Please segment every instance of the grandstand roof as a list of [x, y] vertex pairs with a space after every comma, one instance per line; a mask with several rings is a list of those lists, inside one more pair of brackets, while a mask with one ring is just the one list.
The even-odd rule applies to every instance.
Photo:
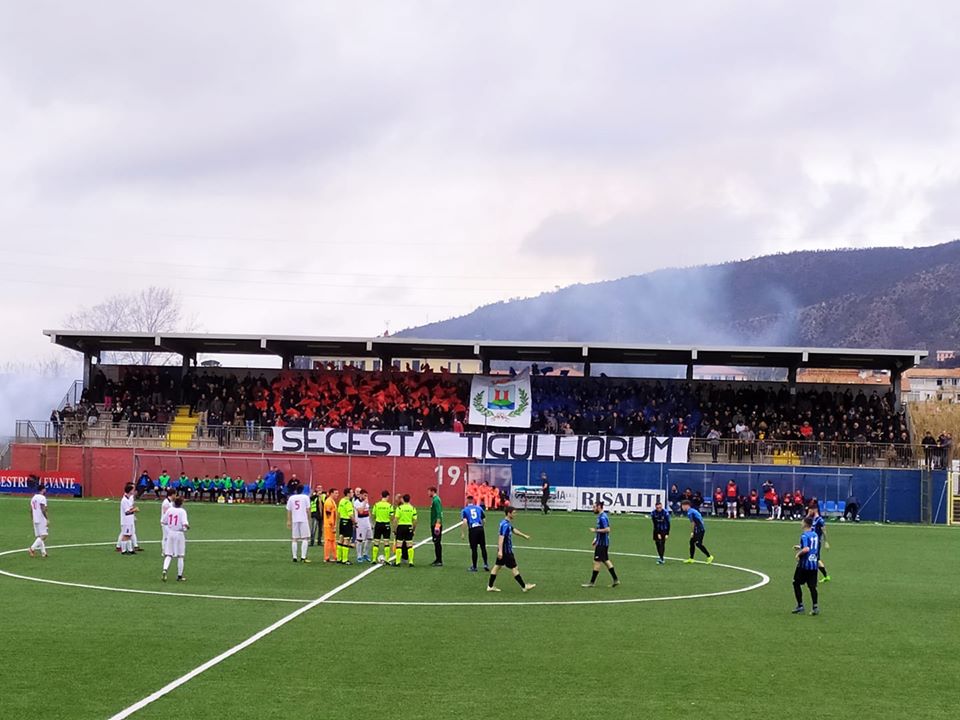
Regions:
[[718, 365], [729, 366], [904, 370], [918, 364], [928, 353], [923, 350], [895, 350], [787, 347], [721, 347], [570, 342], [536, 342], [461, 340], [432, 340], [401, 337], [378, 337], [374, 338], [204, 334], [194, 333], [140, 333], [63, 330], [43, 330], [53, 343], [84, 354], [95, 355], [105, 352], [168, 352], [192, 357], [198, 354], [233, 354], [337, 357], [478, 359], [546, 363], [593, 363], [668, 365]]

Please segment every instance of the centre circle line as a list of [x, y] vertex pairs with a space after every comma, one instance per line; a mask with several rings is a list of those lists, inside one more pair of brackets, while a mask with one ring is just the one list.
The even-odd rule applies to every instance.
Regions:
[[[714, 562], [710, 567], [720, 567], [750, 574], [760, 579], [749, 586], [713, 592], [651, 597], [575, 600], [501, 601], [414, 601], [392, 600], [349, 600], [327, 599], [326, 604], [348, 605], [441, 607], [450, 606], [491, 607], [514, 606], [611, 605], [669, 601], [717, 597], [742, 593], [761, 588], [770, 582], [769, 576], [758, 570]], [[313, 601], [305, 599], [189, 593], [114, 587], [54, 580], [23, 575], [0, 569], [0, 575], [20, 580], [67, 587], [134, 594], [226, 600], [306, 604]], [[278, 538], [237, 538], [233, 539], [196, 539], [190, 543], [288, 542]], [[522, 546], [525, 550], [580, 553], [592, 553], [592, 549], [567, 548], [534, 546]], [[60, 549], [111, 546], [116, 542], [93, 542], [47, 546], [51, 549]], [[616, 556], [655, 559], [654, 555], [619, 551], [609, 553]], [[0, 557], [26, 552], [24, 547], [0, 552]], [[162, 541], [144, 540], [143, 544], [158, 544]], [[452, 546], [467, 546], [467, 543], [447, 543]], [[668, 560], [680, 562], [682, 558], [664, 557]], [[701, 561], [696, 562], [702, 565], [708, 564]]]

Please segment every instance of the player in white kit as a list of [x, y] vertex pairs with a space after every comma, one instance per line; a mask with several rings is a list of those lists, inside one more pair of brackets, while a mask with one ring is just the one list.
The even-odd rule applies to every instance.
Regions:
[[172, 495], [172, 491], [168, 490], [162, 503], [161, 508], [161, 516], [160, 521], [162, 534], [161, 549], [161, 554], [166, 556], [166, 545], [168, 537], [167, 513], [174, 508], [174, 501]]
[[38, 550], [43, 558], [47, 557], [45, 541], [48, 535], [48, 522], [47, 509], [46, 488], [43, 484], [39, 484], [36, 494], [32, 498], [30, 504], [35, 537], [35, 541], [28, 550], [30, 556], [35, 557]]
[[370, 514], [370, 508], [367, 491], [360, 489], [359, 497], [354, 500], [354, 506], [357, 520], [356, 521], [355, 538], [356, 544], [357, 562], [371, 562], [372, 542], [372, 528]]
[[133, 483], [127, 483], [124, 489], [124, 494], [120, 501], [121, 549], [122, 554], [129, 555], [135, 555], [133, 538], [135, 534], [135, 517], [139, 509], [135, 504], [135, 487]]
[[182, 508], [183, 501], [182, 497], [178, 496], [173, 500], [173, 505], [165, 517], [167, 529], [167, 537], [164, 543], [164, 559], [161, 580], [166, 583], [168, 570], [173, 557], [177, 557], [177, 582], [186, 581], [184, 576], [185, 534], [189, 527], [189, 523], [186, 510]]
[[309, 517], [310, 500], [308, 496], [303, 493], [303, 486], [297, 485], [290, 488], [290, 495], [287, 501], [287, 526], [292, 532], [291, 549], [294, 563], [298, 562], [298, 543], [300, 550], [299, 562], [310, 563], [307, 557], [310, 536]]

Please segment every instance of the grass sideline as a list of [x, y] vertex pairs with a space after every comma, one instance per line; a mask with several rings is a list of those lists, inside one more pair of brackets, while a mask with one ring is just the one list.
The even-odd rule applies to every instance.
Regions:
[[[591, 591], [578, 587], [590, 574], [590, 515], [517, 513], [516, 525], [534, 537], [516, 542], [520, 569], [538, 588], [525, 596], [506, 574], [498, 580], [501, 594], [483, 593], [485, 576], [467, 573], [468, 553], [455, 529], [445, 537], [445, 568], [430, 568], [432, 546], [417, 550], [417, 568], [380, 569], [134, 715], [138, 718], [287, 718], [336, 715], [374, 717], [568, 718], [591, 714], [625, 717], [796, 717], [798, 713], [822, 712], [833, 718], [891, 717], [944, 718], [959, 712], [947, 681], [960, 676], [956, 639], [960, 637], [960, 536], [954, 528], [829, 523], [826, 561], [835, 581], [821, 588], [822, 616], [792, 617], [792, 550], [800, 524], [710, 520], [705, 542], [719, 562], [765, 572], [772, 582], [747, 593], [696, 599], [611, 605], [540, 605], [544, 602], [720, 592], [755, 583], [755, 576], [724, 568], [669, 562], [661, 568], [648, 558], [613, 555], [624, 584], [613, 591], [605, 572]], [[130, 594], [37, 583], [0, 576], [0, 597], [4, 597], [3, 646], [8, 668], [0, 698], [0, 718], [107, 718], [297, 609], [297, 603]], [[52, 550], [48, 560], [30, 559], [25, 552], [0, 557], [0, 570], [60, 581], [156, 591], [277, 598], [309, 602], [348, 580], [364, 568], [291, 564], [282, 508], [192, 504], [185, 584], [159, 582], [160, 558], [156, 542], [138, 557], [120, 557], [110, 547], [118, 532], [117, 502], [50, 498], [51, 544], [108, 543], [96, 546]], [[25, 547], [32, 541], [27, 498], [0, 498], [0, 551]], [[612, 552], [653, 554], [648, 519], [614, 514]], [[159, 541], [159, 503], [146, 501], [138, 522], [141, 540]], [[339, 604], [344, 601], [380, 602], [385, 600], [479, 602], [492, 606], [396, 606]], [[687, 523], [675, 520], [667, 555], [686, 555]], [[487, 535], [492, 552], [498, 514], [490, 513]]]

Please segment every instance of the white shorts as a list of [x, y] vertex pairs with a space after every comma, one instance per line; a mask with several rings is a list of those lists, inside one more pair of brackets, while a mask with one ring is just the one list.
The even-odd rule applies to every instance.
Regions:
[[292, 539], [297, 540], [306, 540], [310, 538], [309, 522], [294, 522], [292, 525]]
[[164, 554], [174, 557], [184, 557], [186, 542], [184, 532], [171, 532], [168, 536], [165, 542], [165, 550]]
[[360, 521], [356, 528], [356, 541], [364, 541], [372, 539], [372, 528], [369, 521]]
[[121, 532], [120, 530], [122, 536], [131, 536], [135, 534], [135, 524], [131, 522], [125, 522], [121, 524]]
[[34, 527], [35, 537], [43, 537], [48, 535], [48, 525], [47, 521], [43, 521], [38, 523], [33, 523]]

